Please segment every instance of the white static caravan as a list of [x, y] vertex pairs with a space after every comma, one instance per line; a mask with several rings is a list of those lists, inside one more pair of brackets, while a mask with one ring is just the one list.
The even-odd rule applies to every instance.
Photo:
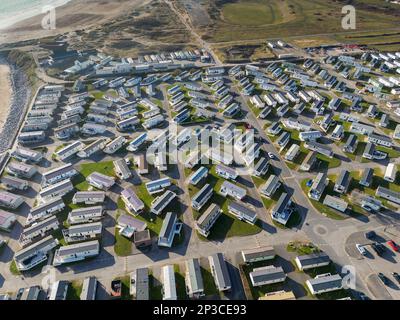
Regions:
[[120, 149], [125, 145], [127, 141], [125, 137], [121, 136], [116, 137], [116, 138], [106, 145], [103, 151], [104, 152], [108, 154], [113, 154]]
[[163, 267], [162, 268], [163, 292], [163, 300], [177, 300], [177, 295], [175, 278], [175, 274], [173, 265], [168, 265]]
[[388, 181], [393, 183], [395, 181], [397, 172], [396, 165], [393, 163], [389, 163], [386, 169], [384, 177], [384, 180]]

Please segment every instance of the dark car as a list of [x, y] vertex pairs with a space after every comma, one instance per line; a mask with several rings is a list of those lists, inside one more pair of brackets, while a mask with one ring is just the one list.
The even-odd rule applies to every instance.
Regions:
[[374, 231], [370, 231], [365, 233], [365, 237], [368, 239], [372, 239], [376, 237], [376, 233]]
[[388, 280], [386, 276], [382, 273], [380, 273], [382, 272], [378, 273], [378, 276], [380, 280], [381, 280], [383, 284], [387, 285], [388, 284]]
[[393, 272], [392, 275], [395, 280], [400, 284], [400, 276], [397, 272]]

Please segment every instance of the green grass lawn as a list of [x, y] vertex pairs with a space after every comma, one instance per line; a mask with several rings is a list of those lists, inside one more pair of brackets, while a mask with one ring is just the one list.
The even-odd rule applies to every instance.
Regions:
[[163, 297], [162, 292], [162, 285], [160, 284], [159, 283], [157, 279], [156, 280], [152, 274], [150, 274], [149, 277], [149, 284], [150, 288], [149, 295], [150, 300], [162, 300]]
[[[330, 178], [330, 180], [328, 185], [325, 189], [324, 193], [321, 197], [320, 201], [316, 201], [312, 199], [308, 198], [316, 210], [328, 217], [332, 219], [338, 220], [342, 220], [346, 218], [345, 216], [337, 211], [326, 206], [322, 203], [323, 200], [326, 194], [334, 194], [333, 189], [334, 184]], [[305, 192], [307, 197], [308, 197], [308, 192], [310, 188], [306, 185], [309, 179], [304, 179], [301, 183], [302, 190]]]
[[341, 160], [335, 157], [335, 156], [332, 158], [330, 158], [324, 155], [320, 154], [318, 154], [317, 157], [317, 159], [319, 159], [321, 164], [320, 164], [319, 168], [326, 168], [330, 169], [338, 167], [341, 165]]
[[[206, 183], [213, 185], [214, 193], [209, 202], [210, 203], [214, 203], [220, 206], [223, 212], [211, 230], [209, 237], [205, 238], [199, 235], [200, 239], [205, 240], [207, 239], [212, 240], [219, 240], [231, 237], [239, 236], [247, 236], [259, 233], [262, 229], [256, 224], [252, 225], [237, 219], [228, 212], [228, 208], [229, 200], [218, 193], [219, 190], [224, 180], [217, 175], [215, 171], [215, 166], [210, 166], [208, 177], [198, 186], [189, 186], [189, 193], [192, 198]], [[196, 220], [205, 212], [209, 205], [209, 204], [203, 207], [200, 211], [193, 210], [193, 215]]]
[[115, 177], [114, 167], [112, 161], [105, 161], [107, 162], [89, 163], [85, 163], [81, 165], [78, 175], [72, 178], [72, 181], [76, 189], [81, 191], [85, 191], [89, 189], [89, 185], [86, 181], [87, 176], [94, 172], [96, 172], [113, 177]]
[[[146, 189], [142, 190], [140, 187], [136, 189], [138, 197], [145, 203], [145, 210], [134, 218], [146, 222], [148, 228], [153, 236], [158, 235], [160, 231], [162, 226], [163, 220], [161, 217], [157, 216], [149, 211], [149, 205], [148, 207], [149, 200], [151, 204], [151, 202], [149, 198], [143, 197], [143, 194], [138, 190], [140, 190], [147, 193], [147, 197], [151, 196], [148, 194]], [[125, 205], [121, 198], [119, 198], [117, 202], [117, 203], [119, 210], [121, 210], [125, 213], [130, 215], [131, 214], [126, 211]]]
[[203, 280], [204, 288], [204, 292], [206, 296], [215, 295], [217, 295], [219, 292], [215, 284], [214, 279], [210, 270], [201, 267], [201, 269]]
[[185, 276], [183, 272], [181, 272], [179, 265], [174, 265], [175, 276], [176, 288], [177, 292], [178, 300], [183, 300], [187, 299], [186, 288], [185, 280]]
[[11, 273], [12, 274], [16, 276], [18, 276], [22, 274], [18, 269], [16, 265], [16, 264], [15, 260], [11, 260], [13, 261], [10, 263], [9, 269]]
[[[114, 250], [116, 254], [116, 255], [121, 256], [123, 257], [128, 256], [132, 253], [132, 241], [129, 239], [123, 236], [119, 233], [119, 229], [115, 226], [115, 234], [114, 232], [115, 238]], [[118, 213], [117, 216], [117, 220], [119, 216], [119, 214]]]
[[82, 281], [73, 281], [69, 284], [67, 294], [67, 300], [80, 300], [80, 296], [82, 291], [83, 284]]
[[295, 252], [299, 255], [308, 255], [314, 253], [320, 252], [319, 248], [314, 245], [315, 244], [305, 242], [295, 241], [291, 241], [293, 242], [289, 242], [286, 248], [288, 252]]
[[275, 1], [261, 5], [260, 1], [248, 0], [250, 1], [240, 1], [233, 3], [229, 3], [224, 6], [222, 12], [224, 20], [231, 24], [235, 24], [247, 26], [259, 26], [273, 23], [278, 20], [277, 14], [279, 11], [275, 6]]

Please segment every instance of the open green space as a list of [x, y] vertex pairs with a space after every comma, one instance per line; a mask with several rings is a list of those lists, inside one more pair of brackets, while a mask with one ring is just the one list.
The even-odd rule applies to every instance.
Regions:
[[[208, 203], [214, 203], [220, 206], [223, 212], [214, 225], [208, 238], [210, 240], [219, 240], [227, 238], [253, 235], [259, 233], [261, 229], [258, 222], [254, 225], [239, 220], [228, 212], [228, 208], [229, 200], [218, 193], [221, 185], [225, 181], [217, 175], [215, 171], [215, 166], [208, 165], [209, 173], [207, 178], [202, 181], [196, 186], [189, 185], [188, 187], [190, 196], [192, 197], [206, 184], [210, 184], [214, 190], [214, 194]], [[200, 212], [193, 209], [193, 215], [196, 220], [205, 212], [209, 205], [209, 204], [203, 207]], [[205, 240], [207, 239], [198, 234], [200, 239]], [[198, 166], [196, 166], [192, 171], [197, 170]]]

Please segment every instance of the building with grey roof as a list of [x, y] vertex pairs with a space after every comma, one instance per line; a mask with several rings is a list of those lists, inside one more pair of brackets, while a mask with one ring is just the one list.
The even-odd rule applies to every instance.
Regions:
[[169, 247], [169, 248], [172, 246], [175, 235], [180, 234], [181, 228], [182, 228], [182, 224], [178, 222], [178, 219], [176, 213], [168, 212], [165, 217], [160, 231], [158, 242], [158, 246]]
[[176, 198], [176, 194], [173, 192], [169, 190], [167, 190], [164, 194], [154, 199], [151, 205], [150, 211], [156, 215], [160, 215], [165, 208]]
[[80, 296], [80, 300], [96, 300], [96, 295], [98, 282], [96, 278], [97, 277], [92, 276], [91, 277], [87, 277], [83, 282], [82, 289]]
[[27, 181], [19, 178], [7, 175], [3, 175], [1, 178], [1, 185], [6, 189], [10, 191], [20, 190], [21, 191], [28, 189], [29, 185]]
[[311, 294], [315, 295], [333, 291], [339, 290], [343, 288], [341, 276], [337, 274], [333, 275], [329, 274], [325, 274], [327, 275], [320, 275], [313, 279], [306, 280], [306, 284], [311, 293]]
[[270, 265], [272, 266], [267, 266], [253, 269], [253, 271], [249, 274], [252, 284], [254, 287], [271, 284], [275, 283], [284, 282], [286, 279], [286, 275], [283, 270], [282, 267], [277, 267]]
[[58, 150], [54, 153], [57, 160], [62, 161], [63, 161], [71, 157], [81, 151], [85, 146], [81, 141], [76, 141], [72, 143], [66, 146], [65, 146]]
[[55, 197], [61, 197], [67, 194], [72, 191], [75, 188], [70, 180], [64, 180], [55, 184], [42, 189], [39, 193], [40, 198], [44, 201], [46, 202]]
[[333, 158], [334, 154], [332, 150], [333, 149], [328, 146], [314, 141], [308, 141], [303, 145], [308, 149], [317, 152], [330, 158]]
[[94, 187], [105, 191], [111, 188], [115, 183], [115, 178], [98, 172], [94, 172], [87, 176], [86, 180], [90, 185]]
[[5, 210], [0, 210], [0, 230], [8, 232], [11, 231], [12, 226], [13, 226], [17, 219], [16, 215], [10, 212], [4, 211]]
[[276, 254], [274, 248], [271, 246], [264, 246], [262, 247], [244, 250], [242, 250], [241, 255], [242, 253], [243, 261], [246, 263], [253, 263], [261, 261], [271, 260], [275, 258]]
[[211, 272], [214, 278], [215, 283], [219, 291], [226, 291], [231, 290], [231, 280], [227, 264], [222, 253], [217, 253], [208, 257], [210, 266]]
[[23, 162], [29, 162], [38, 163], [43, 159], [43, 155], [41, 152], [18, 146], [11, 154], [11, 156], [16, 159]]
[[198, 211], [201, 210], [201, 209], [211, 197], [213, 194], [213, 189], [211, 185], [207, 184], [203, 186], [203, 187], [200, 191], [196, 193], [192, 199], [192, 200], [191, 204], [194, 209]]
[[69, 212], [67, 221], [70, 225], [85, 223], [90, 223], [100, 221], [103, 217], [103, 207], [101, 206], [95, 206], [91, 207], [86, 207], [75, 209], [74, 209], [70, 212]]
[[121, 198], [125, 205], [125, 208], [131, 213], [135, 215], [136, 215], [142, 211], [145, 207], [144, 203], [143, 202], [136, 194], [132, 188], [126, 188], [128, 189], [124, 189], [121, 193]]
[[400, 206], [400, 193], [383, 187], [382, 186], [378, 186], [378, 187], [375, 194], [377, 196], [390, 201], [396, 204], [399, 204]]
[[73, 204], [81, 204], [83, 203], [88, 205], [91, 204], [100, 204], [104, 203], [105, 199], [105, 192], [103, 191], [79, 191], [77, 192], [76, 192], [72, 200]]
[[43, 262], [47, 260], [47, 254], [58, 245], [58, 241], [51, 236], [49, 236], [17, 252], [14, 256], [14, 260], [19, 271], [25, 271], [29, 270]]
[[50, 289], [49, 301], [50, 300], [66, 300], [68, 290], [70, 283], [67, 281], [58, 281], [54, 283], [53, 283]]
[[204, 295], [204, 287], [202, 274], [199, 259], [195, 258], [191, 259], [185, 261], [186, 272], [185, 273], [186, 290], [189, 298], [198, 298]]
[[241, 202], [231, 201], [228, 205], [228, 212], [235, 216], [240, 220], [243, 220], [248, 223], [253, 224], [257, 221], [257, 215], [256, 211], [252, 209], [245, 205]]
[[372, 168], [366, 168], [363, 172], [359, 182], [359, 184], [363, 186], [368, 187], [371, 185], [373, 178], [374, 173], [374, 169]]
[[69, 243], [79, 242], [94, 239], [100, 238], [102, 231], [102, 222], [94, 222], [92, 223], [73, 225], [66, 229], [62, 229], [63, 236], [66, 242]]
[[235, 180], [238, 176], [238, 174], [234, 168], [226, 166], [222, 164], [217, 164], [215, 168], [216, 173], [220, 176], [226, 179], [228, 179]]
[[212, 227], [220, 216], [221, 216], [222, 212], [221, 208], [217, 205], [213, 203], [206, 210], [198, 219], [196, 222], [196, 226], [199, 233], [207, 238], [210, 233], [210, 231]]
[[98, 255], [100, 251], [100, 245], [98, 239], [93, 241], [89, 241], [71, 245], [63, 246], [56, 250], [54, 257], [53, 265], [58, 266], [63, 264], [76, 262], [84, 260], [88, 258], [94, 257]]
[[339, 211], [343, 213], [346, 211], [349, 206], [347, 202], [341, 198], [329, 195], [326, 195], [325, 200], [324, 198], [323, 204], [329, 207]]
[[258, 177], [265, 175], [268, 170], [269, 166], [269, 159], [265, 158], [266, 157], [261, 157], [258, 161], [254, 167], [253, 174]]
[[30, 179], [31, 178], [37, 173], [37, 169], [34, 166], [23, 163], [21, 163], [16, 161], [12, 161], [6, 166], [5, 171], [10, 174], [18, 177]]
[[57, 216], [51, 216], [44, 220], [34, 224], [29, 227], [24, 229], [20, 236], [19, 240], [19, 244], [23, 247], [27, 246], [34, 242], [43, 238], [51, 232], [55, 231], [55, 230], [59, 229], [59, 222]]
[[343, 147], [343, 151], [351, 154], [355, 152], [358, 144], [358, 140], [356, 135], [355, 134], [351, 134], [348, 138], [344, 146]]
[[126, 159], [118, 159], [113, 162], [114, 166], [114, 170], [116, 174], [120, 179], [124, 180], [129, 179], [132, 175], [132, 173], [129, 168], [125, 160]]
[[342, 170], [336, 181], [335, 180], [334, 191], [335, 191], [342, 194], [347, 192], [348, 188], [350, 184], [351, 180], [350, 172], [346, 170]]
[[318, 201], [321, 197], [325, 189], [328, 184], [327, 174], [323, 172], [319, 173], [316, 178], [315, 178], [311, 187], [308, 193], [308, 196], [312, 199]]
[[15, 210], [16, 209], [21, 206], [24, 201], [24, 199], [20, 196], [16, 194], [5, 191], [0, 191], [0, 206], [3, 207]]
[[135, 282], [134, 284], [135, 288], [135, 292], [134, 297], [135, 295], [136, 300], [140, 301], [141, 300], [149, 300], [149, 269], [147, 268], [139, 268], [135, 270]]
[[55, 184], [61, 181], [72, 178], [74, 176], [78, 173], [75, 169], [72, 164], [67, 163], [67, 164], [61, 166], [53, 169], [42, 174], [42, 185], [46, 186]]
[[308, 172], [309, 171], [314, 167], [318, 159], [317, 158], [318, 153], [314, 151], [308, 153], [303, 162], [300, 168], [300, 170]]
[[118, 229], [120, 234], [128, 238], [131, 238], [135, 232], [142, 231], [143, 231], [147, 228], [147, 224], [143, 221], [136, 218], [130, 215], [124, 214], [123, 214], [118, 217], [117, 224]]
[[65, 208], [65, 204], [62, 198], [60, 197], [55, 197], [44, 203], [31, 209], [26, 221], [26, 224], [30, 224], [36, 221], [40, 220], [45, 219], [50, 216], [61, 211]]
[[222, 196], [226, 197], [229, 196], [233, 198], [238, 200], [242, 200], [247, 194], [247, 190], [244, 188], [238, 186], [228, 181], [224, 181], [221, 186], [219, 192]]
[[320, 253], [315, 253], [311, 254], [298, 256], [295, 258], [295, 262], [298, 269], [302, 271], [305, 270], [321, 267], [329, 265], [331, 261], [329, 257], [326, 253], [322, 252], [318, 252]]
[[278, 201], [272, 209], [271, 212], [271, 216], [273, 220], [281, 224], [286, 225], [290, 218], [294, 210], [290, 195], [286, 193], [282, 193]]
[[271, 175], [266, 182], [260, 189], [260, 192], [264, 195], [270, 198], [272, 197], [277, 190], [281, 185], [281, 183], [279, 179], [280, 178], [275, 175]]

